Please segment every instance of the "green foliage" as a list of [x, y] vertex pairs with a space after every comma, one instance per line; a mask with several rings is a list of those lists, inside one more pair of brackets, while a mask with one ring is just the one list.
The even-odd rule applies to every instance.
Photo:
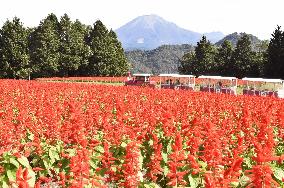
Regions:
[[216, 66], [214, 59], [215, 56], [217, 51], [216, 50], [215, 46], [210, 43], [211, 42], [207, 40], [205, 36], [203, 36], [201, 40], [197, 44], [195, 51], [196, 61], [193, 68], [196, 72], [195, 75], [198, 71], [199, 74], [215, 74], [215, 64]]
[[237, 42], [245, 35], [247, 35], [249, 38], [250, 39], [253, 51], [265, 50], [261, 48], [265, 47], [266, 46], [262, 43], [265, 43], [265, 41], [262, 41], [255, 36], [250, 34], [244, 33], [239, 33], [235, 32], [226, 36], [222, 39], [216, 43], [214, 43], [218, 46], [221, 46], [226, 40], [231, 42], [234, 48], [237, 46]]
[[126, 51], [126, 56], [128, 60], [131, 64], [131, 72], [136, 73], [150, 73], [154, 74], [167, 73], [177, 73], [180, 62], [184, 54], [194, 50], [194, 46], [187, 44], [183, 44], [185, 45], [164, 45], [152, 50], [145, 51], [141, 50]]
[[243, 33], [234, 33], [229, 35], [222, 40], [216, 43], [217, 47], [213, 45], [204, 37], [198, 42], [195, 51], [191, 45], [164, 45], [156, 49], [148, 51], [137, 50], [125, 52], [121, 44], [118, 40], [115, 32], [107, 29], [101, 21], [96, 21], [93, 27], [84, 25], [79, 21], [71, 21], [67, 14], [63, 14], [59, 22], [55, 14], [49, 14], [46, 18], [42, 20], [38, 26], [34, 28], [25, 28], [18, 18], [15, 17], [12, 21], [6, 21], [0, 31], [0, 78], [11, 78], [24, 79], [40, 77], [69, 76], [123, 76], [129, 71], [137, 73], [151, 73], [155, 74], [166, 73], [174, 73], [179, 72], [185, 74], [193, 74], [198, 75], [203, 74], [231, 76], [235, 76], [239, 77], [250, 76], [256, 77], [261, 76], [275, 78], [284, 78], [284, 33], [279, 25], [275, 30], [270, 41], [261, 41], [254, 36]]
[[232, 58], [232, 64], [233, 62], [232, 71], [232, 76], [235, 76], [239, 78], [246, 77], [244, 76], [251, 77], [256, 77], [260, 76], [260, 70], [259, 68], [262, 62], [258, 61], [260, 57], [257, 56], [257, 52], [253, 52], [250, 39], [248, 35], [243, 35], [237, 43], [237, 46], [233, 53]]
[[277, 27], [273, 33], [267, 51], [267, 61], [265, 64], [265, 68], [264, 73], [265, 71], [265, 76], [273, 78], [284, 78], [284, 32], [282, 31], [280, 26], [277, 26]]
[[100, 20], [96, 21], [96, 22], [91, 30], [87, 39], [87, 42], [90, 47], [92, 51], [92, 54], [89, 59], [89, 64], [86, 68], [90, 71], [88, 75], [96, 76], [100, 75], [101, 76], [119, 76], [123, 75], [128, 71], [129, 67], [128, 63], [124, 54], [124, 51], [120, 43], [117, 39], [116, 35], [113, 31], [109, 31]]
[[193, 74], [192, 69], [193, 71], [192, 67], [194, 66], [196, 57], [195, 58], [195, 53], [191, 51], [191, 52], [186, 53], [180, 61], [179, 72], [183, 74]]
[[216, 70], [215, 55], [217, 54], [217, 50], [215, 46], [210, 43], [211, 42], [207, 40], [205, 36], [203, 36], [201, 40], [198, 42], [193, 55], [193, 53], [191, 53], [187, 54], [185, 58], [181, 61], [181, 64], [180, 69], [181, 73], [188, 73], [196, 75], [207, 74], [216, 74]]
[[20, 78], [29, 79], [31, 74], [32, 78], [41, 77], [68, 76], [84, 76], [89, 75], [112, 76], [120, 76], [125, 74], [129, 69], [129, 65], [126, 58], [121, 44], [118, 40], [114, 31], [108, 31], [101, 21], [97, 21], [93, 28], [84, 25], [79, 21], [72, 22], [68, 15], [64, 13], [59, 22], [55, 14], [49, 14], [36, 28], [26, 29], [22, 24], [18, 18], [14, 18], [13, 21], [7, 21], [3, 26], [0, 32], [0, 74], [2, 78]]
[[216, 72], [220, 73], [222, 75], [228, 76], [232, 75], [233, 72], [231, 68], [232, 66], [232, 55], [234, 50], [231, 42], [227, 40], [225, 40], [222, 44], [220, 48], [218, 48], [218, 52], [217, 52], [215, 60], [216, 60]]
[[241, 78], [246, 76], [257, 77], [263, 75], [263, 62], [266, 60], [262, 51], [265, 47], [264, 43], [262, 47], [259, 47], [260, 50], [257, 52], [252, 49], [250, 38], [249, 36], [244, 34], [238, 41], [235, 49], [229, 40], [225, 40], [221, 46], [222, 47], [217, 48], [208, 41], [204, 37], [198, 42], [194, 52], [190, 52], [184, 55], [180, 62], [179, 72], [183, 74], [206, 75], [214, 75], [231, 76], [235, 76]]
[[19, 18], [15, 17], [12, 21], [6, 21], [0, 31], [0, 77], [5, 78], [28, 78], [29, 73], [30, 69], [29, 63], [28, 40], [28, 35], [29, 31], [24, 27]]
[[40, 24], [30, 36], [30, 52], [32, 68], [33, 68], [32, 72], [33, 77], [51, 77], [56, 75], [59, 71], [59, 61], [60, 55], [59, 50], [60, 46], [59, 25], [56, 15], [50, 14], [43, 20], [42, 20]]
[[15, 156], [10, 153], [6, 152], [7, 153], [2, 154], [0, 162], [0, 166], [4, 167], [4, 172], [6, 173], [0, 173], [0, 186], [4, 188], [12, 187], [9, 185], [16, 182], [16, 173], [20, 166], [21, 166], [28, 169], [28, 176], [29, 178], [28, 183], [30, 187], [34, 187], [36, 178], [36, 174], [33, 170], [27, 158], [23, 156], [19, 157], [21, 158], [16, 158]]
[[77, 20], [74, 22], [71, 21], [67, 14], [63, 14], [65, 15], [61, 17], [59, 30], [60, 42], [60, 46], [59, 50], [60, 54], [59, 63], [59, 75], [62, 76], [73, 76], [77, 74], [79, 74], [78, 71], [80, 66], [83, 66], [88, 64], [88, 57], [90, 56], [91, 52], [89, 46], [86, 45], [85, 40], [85, 36], [87, 32], [87, 31], [86, 27]]

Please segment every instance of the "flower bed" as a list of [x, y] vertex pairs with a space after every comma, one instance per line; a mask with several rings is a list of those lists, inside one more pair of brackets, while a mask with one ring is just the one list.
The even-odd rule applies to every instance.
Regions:
[[64, 83], [51, 83], [31, 81], [0, 80], [0, 187], [41, 187], [45, 185], [52, 185], [64, 187], [250, 187], [279, 187], [284, 185], [284, 163], [284, 100], [249, 96], [235, 96], [187, 91], [159, 90], [148, 88], [95, 85]]

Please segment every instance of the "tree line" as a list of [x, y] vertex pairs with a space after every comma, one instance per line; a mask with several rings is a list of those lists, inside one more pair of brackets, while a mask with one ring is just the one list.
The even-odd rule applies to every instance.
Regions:
[[72, 21], [66, 13], [59, 20], [54, 13], [49, 15], [43, 19], [37, 27], [33, 28], [25, 28], [20, 19], [16, 17], [5, 22], [0, 30], [0, 78], [13, 78], [22, 79], [42, 77], [67, 76], [120, 76], [125, 74], [129, 69], [129, 65], [125, 56], [121, 43], [118, 41], [116, 33], [112, 30], [108, 30], [100, 20], [96, 21], [91, 27], [83, 24], [78, 20]]
[[189, 44], [184, 44], [182, 45], [163, 45], [155, 49], [151, 50], [138, 50], [126, 51], [126, 56], [131, 66], [130, 72], [137, 73], [150, 73], [156, 75], [162, 73], [178, 73], [179, 59], [181, 59], [185, 53], [189, 52], [194, 50], [194, 46]]
[[247, 77], [251, 77], [284, 78], [284, 31], [282, 31], [280, 26], [277, 26], [268, 44], [263, 43], [261, 48], [257, 51], [252, 49], [252, 44], [248, 35], [243, 35], [238, 41], [235, 48], [229, 40], [225, 40], [219, 48], [209, 42], [204, 35], [198, 43], [195, 50], [185, 54], [180, 61], [179, 72], [183, 74], [206, 75], [211, 75], [234, 76], [240, 78]]

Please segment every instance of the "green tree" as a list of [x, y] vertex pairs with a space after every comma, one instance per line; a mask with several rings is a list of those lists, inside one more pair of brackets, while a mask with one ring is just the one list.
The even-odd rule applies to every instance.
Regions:
[[30, 37], [29, 44], [31, 63], [33, 67], [32, 71], [34, 77], [49, 77], [56, 76], [59, 71], [59, 65], [60, 53], [59, 49], [60, 47], [59, 24], [57, 17], [53, 14], [49, 14], [45, 19], [41, 21], [40, 25], [34, 30]]
[[28, 38], [29, 30], [24, 27], [19, 18], [15, 17], [12, 21], [6, 21], [0, 31], [0, 76], [3, 78], [23, 78], [27, 79], [30, 71], [29, 64]]
[[194, 69], [197, 67], [194, 66], [196, 61], [196, 59], [194, 51], [190, 51], [190, 52], [184, 54], [184, 55], [180, 60], [180, 66], [178, 67], [179, 73], [184, 74], [197, 74], [195, 73], [199, 70]]
[[194, 54], [192, 53], [186, 54], [186, 56], [182, 58], [181, 65], [180, 69], [181, 73], [191, 73], [196, 75], [207, 74], [216, 74], [216, 69], [215, 56], [217, 52], [216, 47], [210, 43], [211, 42], [207, 40], [205, 36], [203, 36], [201, 40], [197, 43]]
[[87, 42], [90, 47], [92, 51], [92, 54], [89, 60], [88, 70], [90, 71], [90, 75], [109, 76], [115, 76], [122, 75], [126, 73], [128, 69], [128, 64], [125, 57], [124, 52], [121, 46], [120, 42], [118, 42], [117, 38], [114, 32], [109, 32], [102, 22], [98, 20], [94, 25], [90, 32], [88, 39], [87, 37]]
[[121, 76], [126, 74], [129, 70], [130, 66], [126, 58], [124, 50], [121, 43], [118, 39], [116, 33], [112, 30], [110, 30], [109, 35], [111, 39], [112, 45], [114, 49], [113, 50], [114, 56], [112, 73], [110, 74], [117, 76]]
[[284, 32], [282, 31], [280, 26], [277, 26], [277, 27], [273, 33], [268, 47], [266, 56], [267, 60], [264, 66], [264, 75], [267, 77], [276, 78], [280, 78], [284, 79]]
[[245, 34], [238, 40], [236, 48], [232, 56], [232, 64], [233, 62], [232, 71], [232, 76], [235, 76], [239, 78], [242, 78], [246, 76], [249, 77], [255, 77], [260, 75], [260, 66], [261, 62], [260, 62], [256, 52], [255, 53], [252, 49], [251, 42], [249, 36]]
[[225, 40], [222, 44], [220, 48], [218, 48], [218, 51], [216, 55], [216, 71], [218, 74], [219, 75], [229, 76], [232, 75], [233, 71], [232, 70], [232, 58], [233, 50], [234, 52], [233, 46], [231, 42], [227, 40]]
[[78, 70], [80, 66], [83, 66], [88, 64], [88, 59], [91, 53], [89, 46], [85, 43], [86, 27], [77, 20], [73, 23], [70, 19], [67, 14], [63, 14], [65, 15], [61, 17], [59, 30], [60, 42], [60, 46], [59, 50], [60, 54], [59, 63], [59, 75], [62, 76], [70, 76], [79, 75]]
[[107, 29], [100, 20], [97, 20], [91, 29], [88, 37], [87, 38], [87, 44], [89, 45], [92, 52], [92, 54], [89, 59], [89, 63], [87, 67], [89, 75], [100, 75], [99, 65], [105, 62], [106, 60], [106, 56], [110, 54], [106, 54], [106, 50], [108, 47], [108, 42], [107, 38], [108, 34], [108, 30]]

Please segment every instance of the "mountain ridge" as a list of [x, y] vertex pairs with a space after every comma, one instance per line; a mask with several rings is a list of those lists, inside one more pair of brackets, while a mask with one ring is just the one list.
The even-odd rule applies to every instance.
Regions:
[[125, 50], [131, 50], [135, 49], [150, 50], [154, 49], [162, 45], [168, 45], [189, 44], [194, 45], [201, 39], [202, 35], [208, 36], [208, 39], [214, 43], [222, 39], [225, 35], [218, 31], [203, 34], [185, 29], [180, 27], [174, 23], [168, 21], [157, 15], [152, 14], [150, 15], [145, 15], [137, 17], [119, 28], [115, 30]]

